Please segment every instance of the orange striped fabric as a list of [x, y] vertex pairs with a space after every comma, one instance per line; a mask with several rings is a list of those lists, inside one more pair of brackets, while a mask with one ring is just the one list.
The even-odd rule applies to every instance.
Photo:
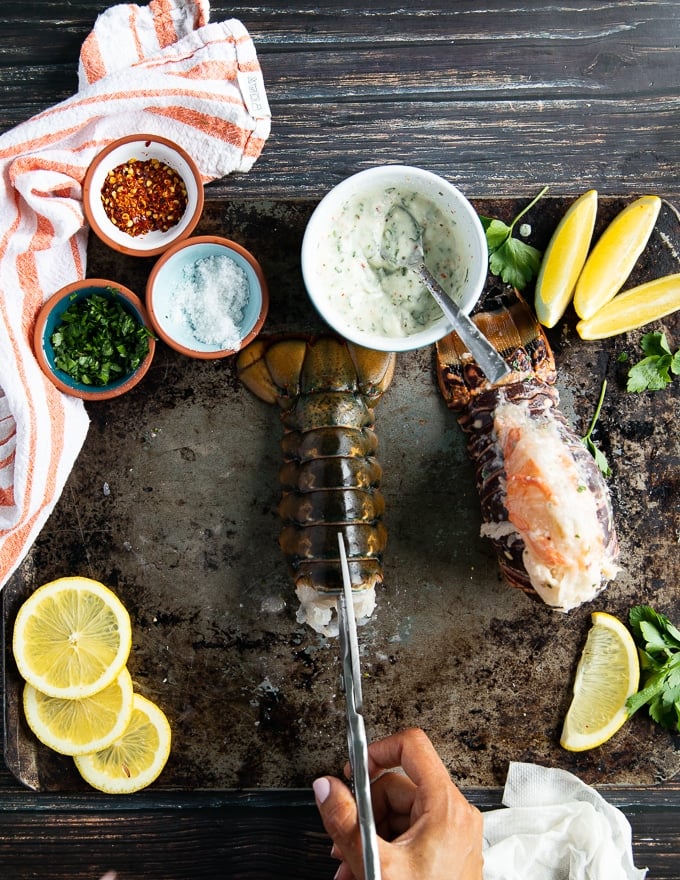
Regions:
[[208, 0], [153, 0], [147, 7], [123, 4], [103, 12], [83, 45], [79, 65], [79, 90], [74, 96], [0, 136], [0, 588], [18, 567], [56, 503], [86, 436], [89, 422], [83, 403], [58, 391], [42, 374], [32, 351], [32, 330], [41, 304], [59, 288], [86, 275], [87, 231], [82, 210], [81, 187], [87, 167], [98, 151], [117, 137], [137, 133], [159, 134], [177, 142], [196, 159], [205, 183], [234, 171], [248, 172], [262, 151], [270, 131], [270, 116], [255, 47], [243, 24], [235, 19], [210, 24]]

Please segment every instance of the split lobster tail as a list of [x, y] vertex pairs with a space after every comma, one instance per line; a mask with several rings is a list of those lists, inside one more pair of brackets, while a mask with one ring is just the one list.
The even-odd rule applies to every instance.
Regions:
[[564, 612], [594, 598], [617, 573], [618, 545], [609, 490], [601, 471], [560, 410], [554, 358], [547, 339], [527, 304], [516, 290], [509, 288], [486, 298], [484, 310], [474, 317], [480, 328], [495, 343], [513, 369], [498, 385], [489, 384], [454, 332], [437, 344], [437, 373], [440, 390], [448, 406], [458, 414], [458, 421], [467, 437], [468, 452], [474, 465], [482, 515], [482, 535], [491, 539], [506, 581]]
[[382, 470], [375, 456], [378, 443], [374, 428], [374, 408], [393, 378], [396, 355], [372, 351], [329, 336], [316, 338], [296, 337], [274, 340], [256, 339], [236, 359], [239, 377], [248, 388], [266, 402], [279, 404], [284, 434], [281, 443], [283, 462], [279, 473], [282, 495], [279, 508], [282, 524], [279, 541], [294, 582], [300, 605], [296, 619], [327, 635], [337, 635], [337, 601], [343, 586], [337, 534], [343, 532], [357, 620], [366, 619], [375, 608], [375, 589], [383, 580], [382, 560], [388, 534], [382, 521], [385, 504], [380, 490]]

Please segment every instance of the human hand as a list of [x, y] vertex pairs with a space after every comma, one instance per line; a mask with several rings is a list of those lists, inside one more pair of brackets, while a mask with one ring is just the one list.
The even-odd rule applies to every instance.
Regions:
[[[368, 749], [372, 800], [377, 833], [382, 880], [482, 880], [482, 817], [480, 812], [468, 802], [451, 780], [448, 772], [426, 734], [419, 729], [411, 729], [372, 743]], [[333, 841], [332, 855], [342, 861], [334, 880], [364, 880], [361, 840], [356, 804], [349, 789], [336, 777], [322, 777], [313, 783], [318, 808], [325, 828]]]

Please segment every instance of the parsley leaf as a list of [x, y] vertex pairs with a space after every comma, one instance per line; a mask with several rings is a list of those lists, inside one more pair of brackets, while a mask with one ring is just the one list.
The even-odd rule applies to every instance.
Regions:
[[500, 276], [504, 282], [522, 290], [538, 273], [542, 258], [542, 252], [512, 235], [515, 225], [536, 203], [549, 190], [546, 185], [540, 192], [508, 225], [501, 220], [480, 216], [485, 233], [489, 254], [489, 267], [492, 274]]
[[504, 243], [508, 236], [509, 232], [509, 227], [502, 221], [497, 219], [481, 218], [485, 231], [487, 243], [490, 253], [494, 251]]
[[668, 618], [648, 606], [640, 605], [629, 610], [629, 623], [640, 657], [642, 688], [627, 700], [627, 708], [630, 716], [647, 704], [650, 717], [664, 727], [680, 732], [680, 632]]
[[657, 332], [651, 332], [644, 335], [641, 340], [641, 347], [646, 356], [630, 368], [628, 375], [627, 391], [638, 393], [647, 390], [652, 391], [663, 390], [672, 380], [672, 374], [680, 375], [680, 349], [673, 354], [667, 341], [665, 334]]
[[600, 470], [606, 477], [611, 476], [611, 471], [605, 455], [595, 444], [592, 439], [592, 435], [600, 414], [606, 392], [607, 382], [603, 380], [598, 403], [594, 415], [587, 432], [581, 441], [592, 454]]
[[121, 379], [133, 372], [140, 364], [148, 352], [148, 338], [152, 335], [146, 327], [138, 322], [118, 300], [99, 294], [94, 294], [75, 301], [61, 314], [61, 323], [52, 334], [51, 341], [54, 350], [55, 366], [82, 384], [100, 387]]
[[521, 290], [536, 276], [540, 267], [542, 255], [537, 249], [513, 237], [508, 237], [504, 244], [490, 255], [490, 268], [492, 273], [498, 275], [507, 283]]

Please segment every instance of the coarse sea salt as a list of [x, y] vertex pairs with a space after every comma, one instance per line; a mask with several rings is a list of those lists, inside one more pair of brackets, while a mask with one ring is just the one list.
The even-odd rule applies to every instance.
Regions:
[[241, 338], [240, 327], [249, 298], [249, 285], [246, 273], [230, 256], [212, 255], [196, 261], [184, 267], [179, 281], [172, 292], [171, 301], [172, 305], [170, 318], [177, 323], [187, 325], [197, 341], [221, 350], [237, 349]]

